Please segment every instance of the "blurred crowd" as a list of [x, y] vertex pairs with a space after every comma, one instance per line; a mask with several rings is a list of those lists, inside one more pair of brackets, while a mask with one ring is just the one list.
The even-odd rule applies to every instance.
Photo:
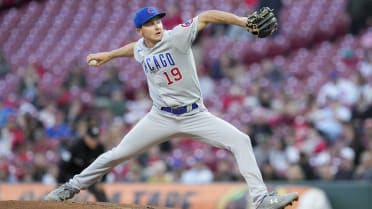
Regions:
[[[250, 74], [249, 84], [245, 78], [249, 64], [243, 63], [226, 53], [213, 62], [205, 62], [201, 43], [206, 37], [230, 33], [232, 28], [223, 28], [217, 26], [208, 30], [208, 34], [197, 40], [193, 46], [199, 70], [200, 82], [206, 105], [212, 113], [216, 114], [235, 125], [250, 136], [257, 160], [265, 180], [283, 180], [292, 181], [315, 180], [372, 180], [372, 46], [367, 44], [362, 47], [362, 56], [358, 57], [353, 54], [353, 49], [345, 49], [343, 64], [348, 66], [348, 72], [340, 72], [336, 66], [329, 72], [328, 68], [322, 76], [326, 78], [320, 87], [298, 93], [294, 93], [285, 88], [291, 79], [286, 69], [278, 68], [271, 58], [262, 59], [258, 64], [260, 70]], [[122, 68], [114, 63], [103, 67], [104, 76], [98, 85], [93, 87], [85, 75], [88, 66], [84, 63], [75, 62], [64, 77], [62, 85], [52, 85], [47, 89], [39, 87], [40, 80], [45, 78], [46, 69], [37, 63], [30, 63], [19, 82], [17, 92], [9, 97], [0, 97], [0, 182], [16, 183], [21, 182], [38, 182], [48, 184], [55, 184], [58, 171], [57, 165], [64, 150], [76, 140], [85, 134], [89, 123], [94, 121], [101, 130], [99, 139], [107, 151], [118, 144], [127, 131], [150, 110], [152, 103], [148, 96], [146, 85], [133, 89], [128, 89], [120, 74]], [[233, 156], [227, 151], [182, 136], [153, 147], [146, 152], [114, 168], [106, 177], [106, 182], [193, 183], [205, 183], [227, 181], [244, 181], [240, 175]], [[0, 80], [13, 71], [7, 59], [0, 54]], [[170, 27], [181, 20], [177, 15], [173, 19], [169, 19], [164, 23]], [[371, 38], [372, 30], [371, 25], [369, 29], [364, 29], [366, 39]]]

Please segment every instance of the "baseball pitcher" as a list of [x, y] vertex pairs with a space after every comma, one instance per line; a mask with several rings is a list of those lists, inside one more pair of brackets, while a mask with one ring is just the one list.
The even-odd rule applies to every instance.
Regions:
[[54, 201], [63, 201], [71, 198], [82, 189], [86, 189], [97, 181], [114, 167], [128, 159], [145, 151], [150, 147], [161, 143], [179, 135], [187, 135], [208, 144], [226, 149], [232, 152], [235, 157], [241, 173], [245, 179], [255, 208], [264, 209], [276, 209], [283, 208], [299, 198], [297, 193], [291, 193], [284, 195], [279, 195], [275, 193], [269, 193], [264, 183], [254, 155], [249, 136], [239, 130], [227, 122], [211, 114], [204, 105], [191, 46], [198, 33], [210, 23], [230, 24], [242, 27], [259, 38], [263, 38], [270, 35], [277, 30], [277, 21], [271, 9], [263, 8], [247, 17], [240, 17], [224, 11], [212, 10], [205, 11], [170, 30], [164, 30], [161, 19], [167, 14], [158, 11], [156, 7], [145, 7], [138, 10], [133, 18], [137, 33], [143, 38], [111, 51], [87, 55], [87, 64], [99, 66], [113, 59], [121, 57], [132, 57], [141, 64], [148, 83], [150, 96], [153, 102], [153, 106], [149, 113], [128, 132], [117, 146], [101, 155], [91, 164], [87, 168], [53, 191], [46, 195], [45, 200]]

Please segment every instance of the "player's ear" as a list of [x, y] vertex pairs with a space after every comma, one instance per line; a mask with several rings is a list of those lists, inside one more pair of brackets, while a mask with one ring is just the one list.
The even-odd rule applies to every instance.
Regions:
[[142, 32], [141, 28], [136, 28], [136, 32], [140, 35], [142, 36]]

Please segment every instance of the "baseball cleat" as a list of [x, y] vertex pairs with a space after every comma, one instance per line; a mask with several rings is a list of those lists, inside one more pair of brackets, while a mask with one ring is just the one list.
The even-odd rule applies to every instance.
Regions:
[[283, 195], [278, 195], [278, 194], [274, 192], [264, 197], [260, 204], [258, 205], [257, 209], [283, 209], [287, 206], [292, 205], [293, 202], [298, 200], [299, 197], [297, 193], [295, 192]]
[[79, 189], [74, 188], [74, 187], [70, 185], [72, 184], [66, 183], [60, 186], [56, 189], [47, 194], [44, 198], [45, 201], [54, 201], [59, 202], [67, 200], [72, 198], [75, 194], [79, 193]]

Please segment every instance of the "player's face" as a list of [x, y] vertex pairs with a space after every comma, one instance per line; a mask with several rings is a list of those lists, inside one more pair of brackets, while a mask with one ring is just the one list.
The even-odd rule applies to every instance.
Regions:
[[145, 41], [154, 44], [160, 41], [162, 41], [161, 40], [163, 36], [163, 26], [160, 18], [159, 17], [155, 17], [153, 18], [144, 24], [143, 24], [141, 28], [137, 29], [137, 32], [144, 37]]

